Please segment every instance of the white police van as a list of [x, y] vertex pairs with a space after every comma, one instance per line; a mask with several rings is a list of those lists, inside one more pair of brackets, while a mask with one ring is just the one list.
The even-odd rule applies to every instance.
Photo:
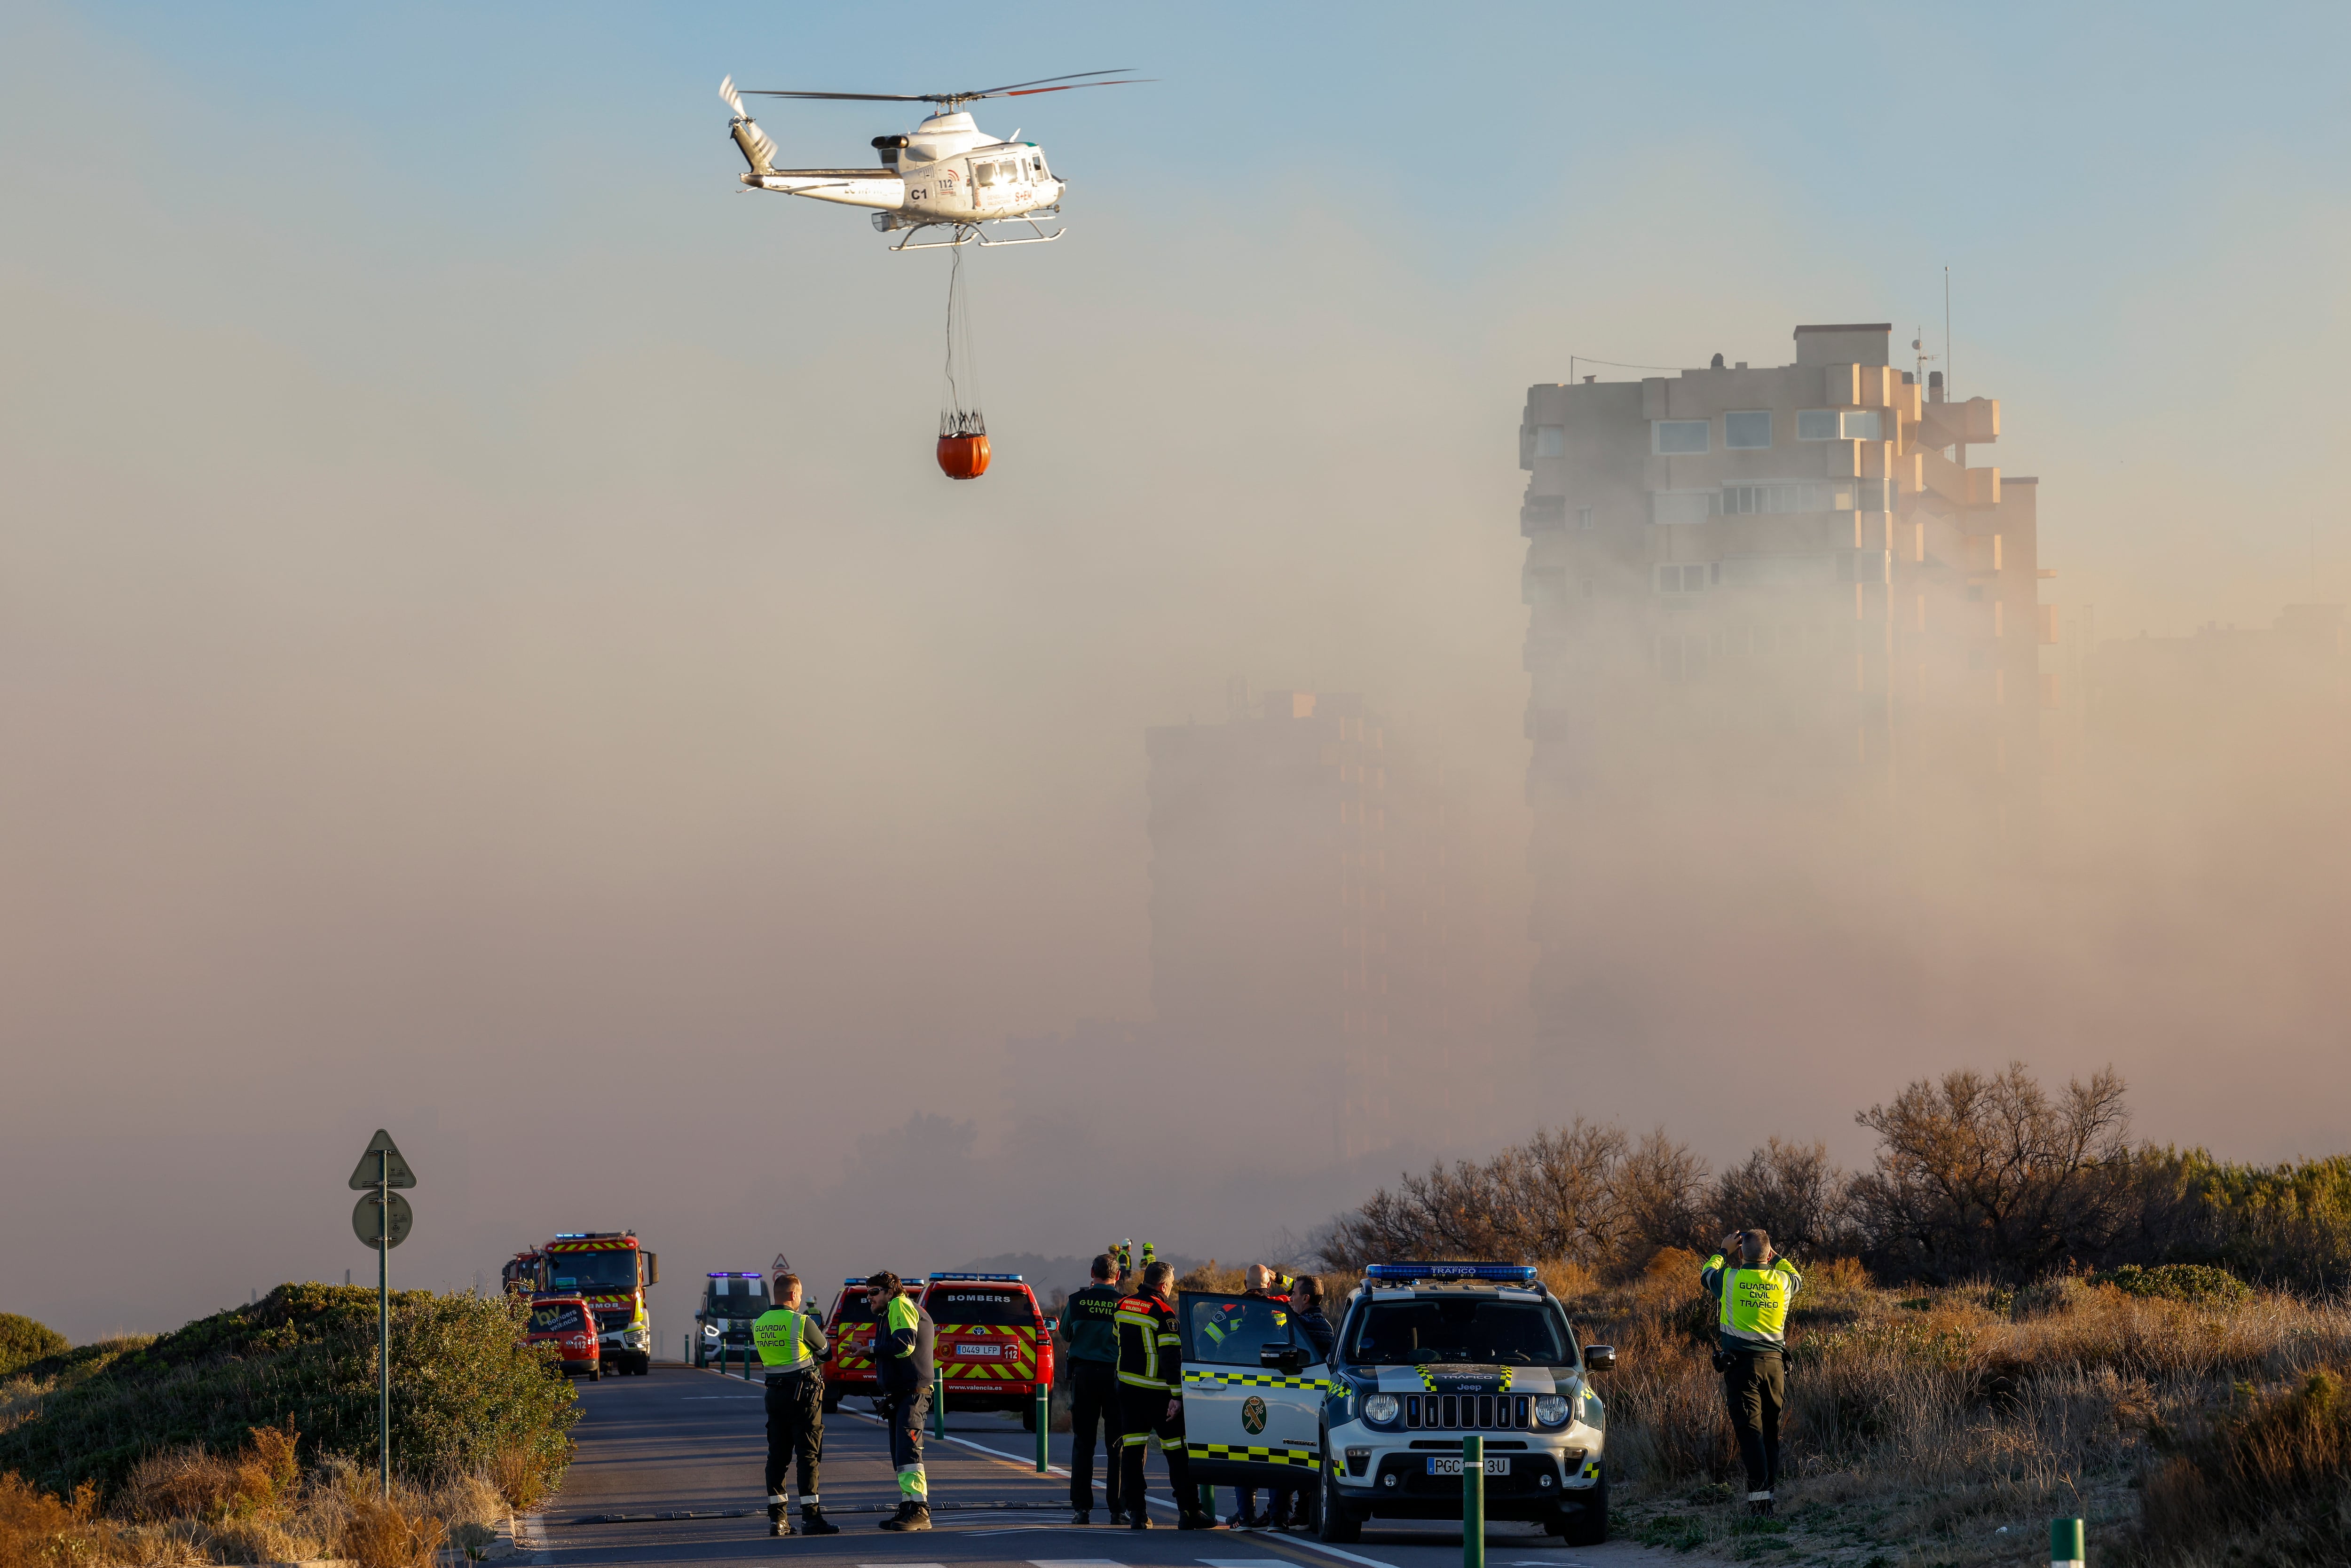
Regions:
[[1305, 1488], [1322, 1541], [1353, 1542], [1368, 1519], [1459, 1519], [1463, 1436], [1475, 1433], [1484, 1440], [1486, 1518], [1537, 1521], [1574, 1546], [1605, 1541], [1604, 1408], [1588, 1376], [1615, 1364], [1612, 1346], [1580, 1346], [1563, 1309], [1526, 1266], [1475, 1262], [1374, 1264], [1338, 1312], [1336, 1349], [1327, 1364], [1295, 1333], [1284, 1308], [1266, 1299], [1196, 1291], [1181, 1292], [1186, 1446], [1194, 1479], [1211, 1485]]

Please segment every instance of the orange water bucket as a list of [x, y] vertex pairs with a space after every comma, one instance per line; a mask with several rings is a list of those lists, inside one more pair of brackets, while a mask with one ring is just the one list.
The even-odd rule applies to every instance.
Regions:
[[989, 465], [991, 452], [988, 438], [984, 434], [942, 436], [938, 441], [936, 455], [940, 469], [951, 479], [964, 480], [976, 478], [985, 474]]

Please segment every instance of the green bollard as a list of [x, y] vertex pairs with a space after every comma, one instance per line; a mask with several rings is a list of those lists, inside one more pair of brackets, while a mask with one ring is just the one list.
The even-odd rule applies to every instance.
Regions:
[[1464, 1437], [1462, 1465], [1463, 1568], [1484, 1568], [1484, 1461], [1482, 1436], [1472, 1434]]
[[1215, 1518], [1215, 1490], [1213, 1486], [1204, 1483], [1197, 1488], [1199, 1511], [1211, 1519]]
[[2052, 1568], [2084, 1568], [2085, 1558], [2085, 1527], [2083, 1519], [2053, 1519], [2050, 1528], [2050, 1557]]
[[934, 1436], [942, 1439], [946, 1437], [946, 1387], [944, 1368], [935, 1366], [934, 1407]]
[[1050, 1384], [1040, 1380], [1036, 1385], [1035, 1406], [1036, 1446], [1035, 1463], [1036, 1473], [1042, 1475], [1050, 1472], [1049, 1448], [1050, 1441]]

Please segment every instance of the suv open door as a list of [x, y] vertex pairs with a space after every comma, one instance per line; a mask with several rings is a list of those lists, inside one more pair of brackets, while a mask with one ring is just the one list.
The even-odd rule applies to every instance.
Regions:
[[1252, 1488], [1313, 1488], [1319, 1472], [1321, 1408], [1331, 1380], [1310, 1343], [1296, 1337], [1286, 1305], [1265, 1298], [1219, 1292], [1183, 1291], [1176, 1299], [1184, 1365], [1184, 1416], [1192, 1479], [1203, 1484]]

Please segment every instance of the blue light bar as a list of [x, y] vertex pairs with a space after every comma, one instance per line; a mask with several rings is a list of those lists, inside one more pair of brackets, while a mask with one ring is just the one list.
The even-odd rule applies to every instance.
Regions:
[[1023, 1276], [1018, 1273], [942, 1272], [927, 1276], [931, 1281], [998, 1281], [1006, 1282], [1023, 1282]]
[[708, 1271], [707, 1277], [713, 1279], [723, 1279], [738, 1278], [758, 1280], [766, 1277], [758, 1271]]
[[1468, 1261], [1437, 1261], [1432, 1262], [1373, 1264], [1364, 1271], [1366, 1281], [1405, 1281], [1436, 1279], [1470, 1279], [1531, 1285], [1537, 1278], [1533, 1266]]
[[554, 1239], [585, 1239], [591, 1233], [556, 1233]]

